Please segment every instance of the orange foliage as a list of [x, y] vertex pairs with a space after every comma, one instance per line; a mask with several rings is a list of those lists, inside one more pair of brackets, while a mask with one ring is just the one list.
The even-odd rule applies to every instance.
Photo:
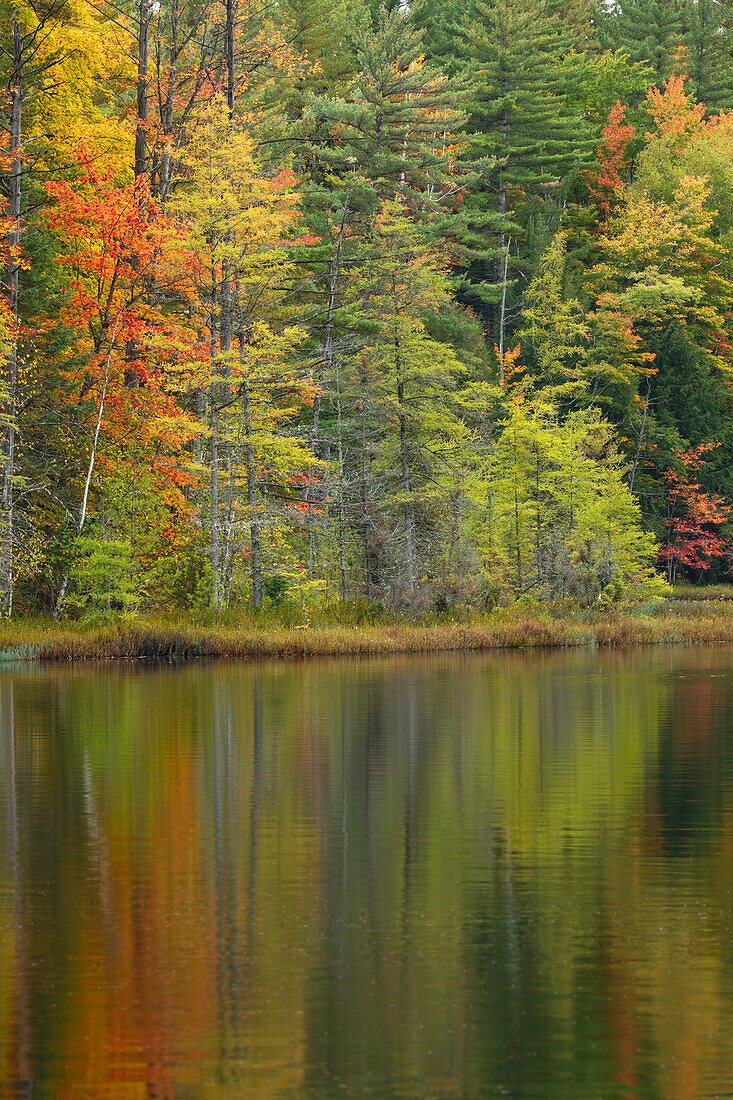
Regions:
[[599, 165], [598, 169], [588, 170], [583, 173], [593, 199], [604, 217], [608, 215], [613, 197], [619, 194], [623, 188], [622, 172], [629, 166], [625, 154], [628, 146], [635, 136], [635, 128], [629, 123], [624, 124], [625, 108], [618, 99], [616, 103], [611, 109], [597, 153]]
[[515, 385], [526, 371], [526, 367], [516, 363], [521, 353], [521, 345], [517, 344], [515, 348], [511, 349], [507, 349], [502, 353], [496, 343], [494, 347], [499, 367], [500, 376], [503, 380], [503, 384], [508, 387]]
[[[704, 122], [705, 107], [703, 103], [693, 104], [691, 97], [686, 95], [684, 91], [685, 76], [673, 76], [665, 82], [663, 92], [656, 87], [650, 89], [647, 96], [647, 108], [652, 115], [660, 132], [673, 141], [678, 140], [684, 136], [701, 128]], [[647, 134], [647, 141], [654, 135]]]
[[[183, 448], [198, 432], [197, 426], [176, 404], [165, 379], [168, 372], [188, 365], [197, 355], [196, 334], [169, 311], [172, 300], [185, 305], [190, 295], [190, 259], [179, 229], [158, 209], [144, 180], [118, 186], [109, 173], [97, 168], [89, 151], [81, 146], [76, 153], [82, 173], [78, 183], [50, 182], [45, 187], [55, 202], [47, 214], [47, 222], [63, 244], [61, 262], [66, 269], [69, 294], [59, 313], [77, 333], [77, 348], [85, 365], [84, 377], [73, 388], [83, 396], [105, 393], [100, 451], [97, 464], [101, 477], [111, 484], [143, 485], [158, 503], [154, 509], [183, 522], [189, 511], [183, 494], [190, 483]], [[90, 423], [97, 419], [100, 398], [92, 403]], [[166, 302], [168, 310], [152, 302]]]

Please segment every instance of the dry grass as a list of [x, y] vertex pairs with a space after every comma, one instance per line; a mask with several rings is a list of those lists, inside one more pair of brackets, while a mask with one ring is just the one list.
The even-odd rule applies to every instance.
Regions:
[[675, 585], [673, 592], [673, 600], [716, 601], [733, 601], [733, 585], [724, 584], [703, 586], [685, 585]]
[[420, 625], [407, 622], [365, 625], [327, 625], [303, 628], [230, 622], [202, 626], [192, 622], [169, 622], [162, 620], [136, 620], [95, 627], [46, 623], [41, 621], [7, 623], [0, 631], [0, 659], [8, 661], [28, 660], [60, 662], [95, 660], [189, 661], [203, 658], [224, 659], [297, 658], [461, 651], [510, 650], [587, 646], [616, 647], [669, 644], [696, 645], [733, 643], [733, 608], [724, 601], [670, 601], [665, 607], [641, 612], [552, 615], [542, 609], [506, 609], [465, 622], [445, 620]]

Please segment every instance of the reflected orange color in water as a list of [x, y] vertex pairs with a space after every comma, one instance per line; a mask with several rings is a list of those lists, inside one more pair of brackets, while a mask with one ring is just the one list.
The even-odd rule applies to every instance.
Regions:
[[0, 1046], [5, 1096], [23, 1096], [28, 1083], [50, 1097], [184, 1097], [479, 1096], [505, 1090], [522, 1097], [654, 1096], [679, 1100], [716, 1095], [733, 1077], [733, 652], [651, 652], [626, 654], [541, 654], [152, 670], [16, 670], [0, 679]]

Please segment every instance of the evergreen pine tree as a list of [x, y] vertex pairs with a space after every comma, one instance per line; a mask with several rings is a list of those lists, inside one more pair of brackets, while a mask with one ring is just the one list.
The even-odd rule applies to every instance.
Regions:
[[457, 228], [458, 256], [466, 271], [460, 287], [465, 298], [480, 309], [487, 332], [502, 343], [504, 307], [515, 308], [511, 293], [506, 303], [506, 284], [514, 272], [529, 273], [546, 245], [547, 229], [558, 209], [564, 186], [587, 152], [586, 127], [569, 95], [569, 67], [560, 67], [561, 58], [571, 55], [569, 40], [562, 22], [548, 12], [543, 0], [475, 0], [471, 17], [465, 21], [455, 44], [466, 70], [473, 78], [475, 90], [469, 102], [471, 141], [465, 161], [477, 180], [460, 214]]
[[[451, 396], [462, 368], [452, 349], [429, 334], [425, 317], [427, 310], [451, 309], [447, 282], [437, 268], [426, 231], [406, 214], [398, 199], [385, 204], [377, 216], [354, 288], [367, 335], [358, 361], [363, 400], [368, 403], [379, 430], [372, 443], [381, 483], [381, 511], [398, 567], [393, 582], [412, 600], [420, 577], [429, 572], [445, 533], [440, 527], [444, 501], [451, 491], [453, 466], [462, 462], [457, 422]], [[352, 512], [361, 519], [358, 498]]]
[[[356, 12], [348, 10], [344, 0], [286, 0], [278, 6], [281, 34], [298, 59], [291, 77], [292, 87], [291, 100], [295, 100], [299, 108], [298, 116], [309, 93], [323, 93], [354, 71], [354, 54], [348, 40], [347, 23], [349, 15], [352, 21], [358, 21], [362, 3], [356, 3]], [[363, 7], [363, 21], [368, 17]]]
[[440, 64], [448, 73], [455, 72], [460, 68], [460, 62], [456, 55], [455, 41], [466, 12], [465, 0], [420, 0], [413, 8], [413, 19], [415, 24], [423, 33], [423, 48], [426, 56], [430, 61]]
[[571, 38], [574, 47], [580, 51], [594, 52], [599, 50], [599, 45], [595, 16], [595, 6], [592, 0], [548, 0], [548, 10], [562, 20]]
[[[315, 378], [329, 397], [316, 396], [308, 432], [311, 448], [319, 457], [337, 452], [338, 423], [334, 385], [345, 345], [359, 341], [359, 323], [343, 305], [343, 288], [357, 264], [361, 246], [372, 237], [374, 213], [382, 200], [398, 196], [423, 221], [451, 188], [453, 133], [464, 121], [455, 106], [461, 95], [461, 86], [424, 61], [421, 31], [414, 26], [410, 13], [395, 10], [380, 13], [377, 29], [354, 29], [351, 39], [358, 70], [339, 95], [309, 97], [303, 122], [302, 155], [302, 185], [306, 217], [319, 242], [309, 248], [307, 261], [314, 274], [308, 294]], [[318, 485], [309, 483], [307, 489], [310, 559], [313, 563], [317, 551], [312, 496], [319, 493]]]
[[616, 49], [621, 48], [628, 54], [632, 61], [648, 63], [653, 71], [656, 84], [661, 89], [664, 81], [678, 69], [681, 60], [684, 35], [683, 7], [680, 0], [617, 0], [610, 12], [601, 11], [598, 16], [599, 33], [602, 45]]
[[726, 16], [730, 15], [730, 7], [726, 8], [719, 0], [687, 0], [684, 11], [686, 59], [689, 78], [693, 84], [696, 100], [705, 103], [708, 114], [730, 109], [733, 104], [733, 37], [730, 26], [726, 26]]
[[409, 14], [398, 9], [380, 14], [378, 30], [354, 31], [353, 41], [358, 67], [355, 78], [341, 97], [312, 97], [309, 106], [312, 128], [321, 137], [313, 152], [327, 174], [363, 176], [380, 198], [391, 198], [398, 190], [403, 201], [414, 207], [436, 204], [442, 199], [442, 187], [451, 167], [450, 149], [464, 120], [458, 108], [465, 92], [461, 84], [425, 62], [421, 32]]

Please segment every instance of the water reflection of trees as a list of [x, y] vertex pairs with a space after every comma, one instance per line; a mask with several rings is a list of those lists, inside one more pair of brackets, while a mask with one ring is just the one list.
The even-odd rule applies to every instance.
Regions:
[[0, 681], [0, 872], [0, 1043], [7, 1082], [35, 1079], [74, 1094], [74, 1082], [112, 1082], [165, 1098], [188, 1086], [196, 1095], [247, 1096], [364, 1094], [471, 1095], [502, 1085], [513, 1095], [580, 1097], [624, 1087], [672, 1097], [704, 1095], [727, 1082], [726, 1052], [733, 1037], [730, 944], [732, 826], [729, 655], [656, 652], [630, 654], [551, 654], [151, 671], [13, 671]]

